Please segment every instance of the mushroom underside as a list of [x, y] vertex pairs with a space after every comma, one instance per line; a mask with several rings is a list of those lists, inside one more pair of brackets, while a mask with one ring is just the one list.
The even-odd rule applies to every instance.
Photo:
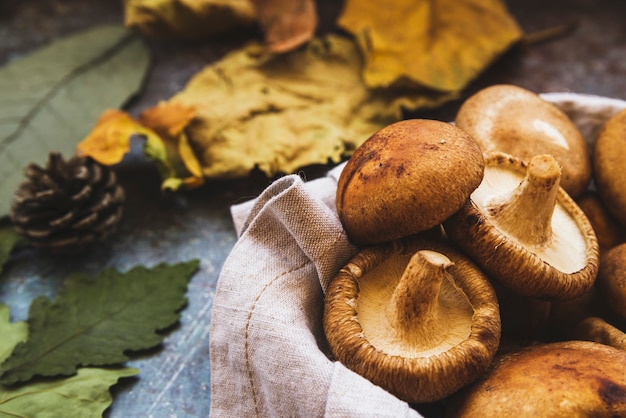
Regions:
[[[409, 403], [431, 402], [445, 397], [477, 378], [488, 367], [499, 345], [500, 333], [500, 321], [498, 305], [493, 289], [486, 278], [475, 265], [456, 251], [433, 243], [405, 241], [398, 253], [397, 244], [382, 245], [362, 250], [331, 282], [326, 293], [324, 324], [328, 342], [335, 357], [349, 368]], [[388, 314], [388, 305], [403, 268], [414, 253], [422, 249], [434, 250], [445, 254], [454, 264], [449, 270], [453, 279], [442, 281], [439, 297], [443, 311], [456, 304], [450, 313], [444, 314], [439, 327], [428, 330], [422, 327], [421, 338], [417, 335], [406, 339], [407, 333], [398, 330], [390, 331], [391, 327], [400, 328]], [[389, 284], [381, 284], [376, 269], [394, 270], [396, 278]], [[465, 317], [472, 322], [458, 321], [459, 317]], [[372, 309], [371, 313], [361, 315], [364, 309]], [[377, 296], [367, 295], [371, 291]]]

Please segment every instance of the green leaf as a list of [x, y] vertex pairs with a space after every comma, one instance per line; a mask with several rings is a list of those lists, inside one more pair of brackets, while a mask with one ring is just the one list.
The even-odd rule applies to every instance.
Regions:
[[78, 370], [77, 374], [69, 378], [43, 381], [13, 388], [9, 388], [0, 386], [0, 416], [13, 417], [77, 418], [100, 417], [113, 401], [109, 388], [115, 384], [121, 378], [136, 375], [139, 371], [133, 368], [98, 369], [94, 368], [83, 368]]
[[4, 361], [10, 355], [16, 344], [24, 341], [27, 339], [28, 331], [26, 323], [22, 321], [13, 323], [10, 322], [10, 317], [9, 308], [4, 305], [0, 305], [0, 363]]
[[15, 230], [12, 224], [8, 219], [9, 218], [0, 219], [0, 274], [2, 273], [3, 267], [10, 255], [13, 249], [21, 243], [22, 239], [19, 235]]
[[147, 349], [157, 346], [164, 337], [157, 332], [175, 323], [179, 318], [179, 311], [186, 303], [185, 295], [188, 282], [199, 266], [198, 259], [188, 262], [171, 265], [161, 264], [151, 269], [138, 265], [124, 274], [111, 269], [103, 270], [95, 278], [80, 273], [67, 279], [54, 302], [44, 297], [37, 298], [31, 303], [28, 321], [30, 338], [24, 343], [18, 344], [11, 355], [0, 367], [0, 383], [7, 385], [28, 380], [35, 375], [49, 376], [73, 374], [78, 366], [97, 366], [124, 363], [128, 358], [125, 351]]
[[22, 170], [30, 161], [43, 165], [49, 152], [56, 151], [68, 156], [73, 155], [76, 144], [86, 136], [101, 113], [107, 108], [116, 108], [122, 105], [140, 89], [150, 60], [148, 49], [142, 42], [120, 26], [102, 26], [58, 40], [50, 45], [12, 62], [0, 70], [0, 159], [0, 217], [8, 213], [13, 194], [23, 177]]

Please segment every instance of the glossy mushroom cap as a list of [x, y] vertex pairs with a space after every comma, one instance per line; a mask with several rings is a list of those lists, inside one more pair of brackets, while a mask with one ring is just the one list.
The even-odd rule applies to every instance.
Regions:
[[441, 399], [474, 380], [488, 367], [499, 345], [500, 333], [500, 320], [497, 300], [493, 289], [485, 276], [464, 256], [448, 247], [432, 242], [412, 240], [370, 247], [361, 251], [336, 275], [329, 285], [325, 298], [324, 329], [333, 355], [347, 367], [400, 398], [411, 403], [431, 402]]
[[577, 298], [589, 290], [594, 283], [598, 269], [599, 248], [596, 236], [590, 223], [582, 211], [559, 185], [560, 169], [555, 159], [549, 155], [534, 156], [528, 165], [518, 158], [502, 153], [493, 153], [486, 157], [486, 167], [483, 181], [460, 210], [444, 222], [444, 228], [450, 239], [475, 261], [490, 277], [520, 295], [549, 300], [564, 300]]
[[576, 198], [586, 191], [592, 177], [590, 147], [577, 127], [562, 110], [533, 92], [517, 86], [504, 84], [490, 86], [481, 90], [466, 100], [459, 109], [455, 119], [456, 124], [475, 138], [484, 153], [501, 152], [513, 155], [528, 163], [533, 156], [540, 154], [552, 154], [561, 165], [563, 172], [561, 185], [572, 197]]
[[451, 124], [434, 120], [412, 119], [394, 123], [378, 131], [365, 141], [353, 154], [341, 173], [337, 186], [336, 204], [339, 217], [351, 241], [358, 245], [366, 245], [390, 241], [433, 228], [459, 209], [472, 191], [481, 183], [484, 167], [482, 154], [475, 140], [466, 133]]
[[626, 417], [626, 351], [592, 342], [580, 341], [569, 341], [539, 345], [506, 354], [493, 361], [492, 367], [475, 383], [453, 396], [446, 418], [483, 417], [513, 418], [540, 417]]

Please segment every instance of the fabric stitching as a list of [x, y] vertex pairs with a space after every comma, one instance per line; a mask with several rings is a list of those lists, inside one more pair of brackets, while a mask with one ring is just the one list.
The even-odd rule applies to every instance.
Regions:
[[252, 303], [246, 319], [244, 337], [244, 349], [245, 353], [244, 358], [253, 400], [255, 413], [255, 416], [259, 417], [260, 416], [255, 385], [254, 384], [251, 366], [249, 360], [249, 343], [248, 339], [250, 322], [257, 303], [260, 299], [262, 295], [267, 289], [281, 278], [287, 275], [303, 268], [310, 264], [312, 260], [307, 260], [306, 262], [282, 273], [278, 275], [268, 282], [259, 292]]

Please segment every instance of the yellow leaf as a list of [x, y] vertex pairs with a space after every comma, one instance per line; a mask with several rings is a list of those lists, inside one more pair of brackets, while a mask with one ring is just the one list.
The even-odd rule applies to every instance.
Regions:
[[214, 36], [236, 28], [254, 24], [256, 20], [254, 9], [248, 0], [124, 0], [124, 17], [126, 27], [140, 32], [150, 37], [157, 38], [190, 39], [200, 39]]
[[146, 129], [137, 123], [128, 113], [114, 109], [110, 109], [103, 112], [90, 133], [77, 145], [76, 150], [77, 154], [81, 156], [88, 156], [102, 164], [107, 165], [113, 165], [121, 162], [123, 158], [130, 150], [130, 137], [134, 134], [145, 134]]
[[160, 104], [143, 112], [138, 121], [132, 118], [128, 113], [118, 110], [108, 110], [103, 113], [88, 136], [79, 143], [76, 148], [77, 155], [88, 156], [105, 165], [113, 165], [119, 163], [130, 150], [132, 137], [137, 134], [145, 139], [143, 147], [144, 153], [147, 157], [154, 161], [163, 180], [162, 188], [175, 190], [181, 187], [188, 189], [197, 187], [203, 184], [204, 180], [199, 163], [188, 143], [184, 128], [193, 118], [196, 110], [186, 106], [166, 104]]
[[197, 187], [203, 184], [204, 180], [200, 164], [194, 152], [189, 143], [184, 130], [196, 116], [196, 111], [195, 107], [173, 102], [162, 102], [157, 105], [142, 112], [138, 119], [141, 124], [155, 132], [156, 136], [148, 137], [144, 149], [144, 153], [156, 162], [164, 181], [161, 188], [172, 190], [177, 190], [180, 186], [188, 189]]
[[363, 76], [367, 85], [373, 87], [386, 87], [403, 78], [407, 78], [423, 86], [442, 91], [459, 91], [463, 88], [502, 53], [522, 37], [522, 32], [514, 19], [508, 12], [503, 0], [398, 0], [388, 4], [377, 0], [348, 0], [337, 24], [355, 35], [366, 58], [366, 64]]
[[[189, 171], [195, 178], [202, 179], [203, 177], [202, 169], [201, 165], [196, 156], [194, 151], [191, 146], [188, 139], [187, 135], [182, 132], [178, 138], [178, 151], [180, 156], [186, 167]], [[196, 182], [197, 181], [189, 182], [195, 184]]]
[[314, 38], [306, 47], [281, 54], [270, 55], [262, 53], [263, 47], [256, 44], [234, 51], [215, 64], [207, 67], [192, 78], [183, 91], [171, 98], [170, 102], [194, 107], [197, 113], [193, 122], [185, 129], [190, 145], [202, 168], [205, 178], [243, 177], [256, 167], [270, 176], [279, 173], [289, 173], [311, 164], [337, 162], [347, 156], [376, 130], [403, 117], [402, 110], [435, 107], [446, 101], [456, 97], [456, 93], [438, 93], [423, 88], [369, 89], [364, 85], [361, 76], [362, 58], [357, 46], [351, 39], [331, 35], [324, 38]]
[[140, 114], [138, 120], [142, 125], [150, 128], [162, 137], [172, 138], [176, 138], [193, 119], [196, 115], [196, 109], [192, 106], [187, 106], [180, 103], [166, 102], [161, 102], [153, 107], [145, 110]]

